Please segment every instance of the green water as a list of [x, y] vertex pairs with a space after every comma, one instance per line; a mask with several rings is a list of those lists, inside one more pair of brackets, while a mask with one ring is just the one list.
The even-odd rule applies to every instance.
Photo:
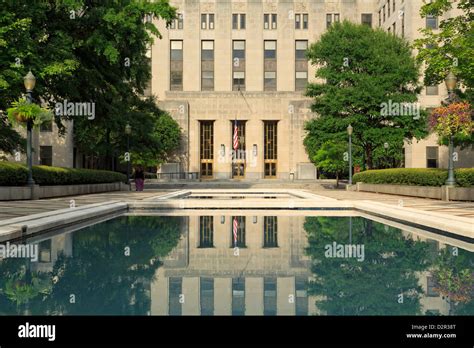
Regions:
[[7, 258], [0, 261], [0, 315], [268, 315], [474, 315], [474, 253], [431, 239], [422, 239], [402, 230], [359, 217], [246, 216], [237, 218], [236, 236], [233, 229], [234, 216], [200, 216], [123, 216], [73, 232], [35, 238], [27, 243], [38, 246], [39, 258], [37, 262], [22, 258]]

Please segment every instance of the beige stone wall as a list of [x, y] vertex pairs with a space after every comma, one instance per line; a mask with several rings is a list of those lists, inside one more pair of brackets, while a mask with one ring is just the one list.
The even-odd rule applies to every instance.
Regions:
[[[53, 125], [52, 132], [43, 132], [38, 128], [34, 128], [32, 136], [33, 141], [32, 145], [33, 151], [33, 165], [40, 165], [40, 146], [52, 146], [53, 157], [52, 160], [52, 165], [60, 167], [73, 167], [73, 153], [74, 145], [72, 132], [73, 126], [73, 121], [63, 121], [66, 128], [66, 134], [60, 136], [59, 133], [58, 128], [53, 121]], [[26, 139], [26, 128], [18, 128], [17, 131]], [[21, 154], [19, 163], [26, 163], [26, 152]], [[10, 161], [15, 162], [16, 160], [14, 155], [4, 156]]]

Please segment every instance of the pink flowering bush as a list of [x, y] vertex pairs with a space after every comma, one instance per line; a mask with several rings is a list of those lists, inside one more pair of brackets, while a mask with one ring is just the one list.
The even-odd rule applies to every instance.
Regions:
[[474, 131], [474, 124], [472, 120], [472, 115], [473, 111], [469, 103], [461, 102], [455, 103], [434, 109], [429, 118], [429, 128], [437, 133], [441, 137], [451, 137], [460, 134], [468, 136]]

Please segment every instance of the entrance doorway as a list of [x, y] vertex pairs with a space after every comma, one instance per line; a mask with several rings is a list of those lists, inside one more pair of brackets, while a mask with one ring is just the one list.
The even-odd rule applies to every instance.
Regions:
[[[246, 150], [245, 133], [245, 129], [246, 121], [232, 121], [231, 134], [231, 143], [234, 144], [234, 140], [235, 128], [237, 125], [237, 135], [238, 145], [236, 151], [234, 151], [232, 158], [232, 178], [237, 179], [241, 179], [245, 177], [246, 161]], [[231, 147], [234, 149], [234, 146]]]
[[264, 178], [276, 178], [277, 172], [277, 121], [264, 121]]
[[213, 162], [214, 136], [213, 129], [214, 121], [200, 121], [200, 170], [201, 178], [213, 178]]

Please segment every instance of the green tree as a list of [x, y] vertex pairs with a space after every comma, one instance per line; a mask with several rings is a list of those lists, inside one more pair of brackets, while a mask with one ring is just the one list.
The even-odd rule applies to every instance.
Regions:
[[[0, 10], [0, 45], [9, 48], [0, 52], [0, 104], [1, 111], [24, 92], [22, 77], [30, 70], [37, 76], [37, 85], [34, 91], [37, 99], [48, 104], [50, 109], [54, 109], [57, 102], [87, 102], [95, 104], [95, 117], [92, 121], [84, 117], [70, 116], [56, 116], [56, 122], [64, 133], [63, 119], [73, 119], [77, 148], [86, 155], [99, 157], [97, 167], [112, 169], [113, 159], [126, 147], [117, 147], [123, 143], [125, 123], [135, 122], [136, 130], [141, 130], [139, 150], [148, 151], [147, 143], [156, 144], [155, 124], [163, 113], [155, 110], [152, 116], [147, 105], [140, 100], [151, 77], [151, 66], [147, 53], [155, 38], [160, 38], [161, 34], [149, 19], [171, 21], [176, 13], [166, 0], [152, 2], [140, 1], [101, 2], [86, 0], [38, 2], [33, 4], [18, 2], [5, 2]], [[150, 116], [153, 127], [144, 127], [150, 124]]]
[[420, 90], [418, 83], [419, 67], [412, 56], [408, 41], [378, 29], [374, 30], [367, 26], [354, 24], [346, 21], [342, 23], [336, 23], [323, 35], [319, 41], [311, 45], [308, 52], [308, 57], [312, 64], [319, 66], [315, 76], [326, 81], [322, 83], [311, 83], [307, 89], [307, 95], [314, 98], [312, 109], [319, 116], [306, 124], [307, 135], [305, 139], [305, 145], [311, 159], [322, 144], [328, 140], [337, 142], [346, 141], [347, 137], [346, 128], [350, 123], [354, 129], [353, 138], [355, 154], [361, 154], [368, 169], [374, 168], [374, 152], [389, 139], [392, 147], [401, 149], [403, 141], [426, 136], [426, 116], [424, 112], [416, 108], [417, 96]]
[[339, 185], [339, 179], [344, 173], [348, 173], [348, 162], [346, 157], [345, 159], [345, 152], [347, 154], [347, 144], [341, 143], [336, 143], [332, 141], [326, 141], [316, 153], [313, 160], [317, 167], [323, 171], [327, 173], [334, 174], [336, 177], [336, 187], [340, 186]]
[[[419, 299], [422, 290], [418, 283], [418, 276], [416, 272], [425, 270], [429, 267], [426, 243], [412, 240], [405, 237], [401, 230], [387, 226], [363, 218], [307, 217], [304, 226], [308, 239], [308, 247], [306, 251], [312, 262], [311, 269], [315, 279], [309, 283], [309, 293], [321, 297], [315, 305], [329, 315], [410, 315], [419, 314], [421, 309]], [[341, 244], [359, 244], [364, 246], [364, 261], [359, 261], [355, 258], [341, 258], [325, 257], [326, 245], [330, 245], [334, 242]], [[400, 294], [403, 294], [403, 301], [400, 303]]]
[[474, 102], [474, 16], [472, 0], [460, 0], [456, 3], [448, 0], [433, 0], [425, 4], [421, 9], [420, 14], [424, 18], [429, 15], [431, 16], [440, 17], [452, 10], [459, 10], [459, 15], [449, 18], [441, 19], [439, 23], [439, 30], [433, 30], [430, 28], [421, 29], [423, 37], [415, 41], [414, 46], [418, 51], [417, 58], [419, 62], [425, 63], [425, 75], [424, 79], [426, 85], [436, 85], [442, 83], [446, 76], [451, 71], [455, 74], [461, 83], [466, 89], [463, 94], [459, 89], [458, 93], [473, 104]]
[[[25, 260], [9, 259], [0, 262], [0, 313], [9, 315], [14, 314], [24, 314], [26, 309], [33, 315], [67, 314], [78, 315], [146, 315], [150, 308], [149, 286], [155, 279], [156, 270], [162, 265], [161, 258], [165, 257], [176, 247], [181, 236], [182, 217], [128, 216], [111, 220], [74, 232], [73, 239], [73, 255], [60, 254], [53, 267], [52, 272], [36, 272], [25, 273], [23, 264]], [[70, 294], [75, 294], [75, 303], [70, 302]]]

